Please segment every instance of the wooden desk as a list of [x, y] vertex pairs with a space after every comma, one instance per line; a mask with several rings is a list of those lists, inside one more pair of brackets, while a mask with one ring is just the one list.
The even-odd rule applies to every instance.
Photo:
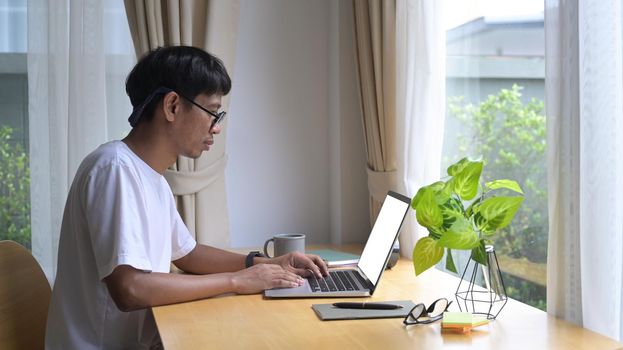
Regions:
[[[440, 322], [429, 325], [404, 326], [401, 319], [352, 320], [344, 321], [320, 321], [310, 307], [315, 303], [330, 303], [339, 299], [289, 299], [273, 300], [265, 299], [260, 295], [232, 295], [199, 301], [153, 308], [154, 314], [163, 343], [166, 349], [331, 349], [454, 349], [472, 348], [477, 349], [623, 349], [623, 345], [611, 339], [547, 315], [545, 312], [513, 300], [509, 301], [496, 320], [486, 326], [474, 329], [470, 335], [440, 334]], [[355, 301], [359, 300], [378, 301], [407, 299], [428, 304], [442, 296], [454, 301], [454, 293], [458, 284], [458, 279], [443, 272], [432, 269], [415, 278], [411, 261], [403, 259], [391, 270], [385, 272], [378, 288], [373, 297], [348, 299]], [[455, 300], [450, 309], [458, 311]]]

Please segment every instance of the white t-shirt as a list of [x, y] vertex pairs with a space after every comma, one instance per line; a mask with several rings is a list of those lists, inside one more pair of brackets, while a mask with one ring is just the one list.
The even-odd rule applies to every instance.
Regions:
[[61, 230], [58, 255], [58, 268], [48, 315], [46, 334], [46, 349], [138, 349], [147, 348], [159, 339], [150, 309], [122, 313], [114, 303], [103, 280], [119, 265], [129, 265], [140, 270], [158, 272], [169, 272], [171, 261], [181, 258], [193, 250], [196, 244], [177, 212], [172, 192], [165, 179], [136, 155], [122, 141], [114, 141], [102, 145], [84, 159], [77, 172], [68, 195]]

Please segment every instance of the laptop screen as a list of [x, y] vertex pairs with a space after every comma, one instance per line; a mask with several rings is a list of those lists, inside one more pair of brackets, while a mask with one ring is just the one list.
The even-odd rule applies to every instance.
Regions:
[[388, 193], [359, 260], [358, 267], [374, 285], [376, 285], [387, 260], [404, 218], [409, 207], [410, 203], [394, 197]]

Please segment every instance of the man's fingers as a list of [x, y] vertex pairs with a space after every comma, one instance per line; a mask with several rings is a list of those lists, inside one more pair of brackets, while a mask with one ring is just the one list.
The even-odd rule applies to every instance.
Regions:
[[312, 271], [314, 275], [318, 278], [322, 278], [323, 274], [325, 277], [328, 273], [328, 270], [324, 272], [321, 269], [321, 265], [326, 267], [324, 263], [320, 257], [316, 255], [310, 255], [302, 255], [301, 257], [303, 261], [305, 268]]
[[296, 282], [294, 282], [286, 280], [277, 280], [274, 284], [273, 288], [277, 287], [280, 288], [292, 288], [300, 286], [301, 285]]
[[280, 287], [297, 287], [303, 284], [304, 280], [299, 276], [293, 273], [284, 270], [283, 273], [276, 274], [275, 278], [272, 280]]
[[306, 265], [305, 263], [306, 269], [307, 271], [311, 271], [317, 278], [322, 278], [322, 275], [320, 270], [318, 266], [310, 259], [306, 257]]
[[309, 277], [314, 274], [313, 273], [313, 272], [307, 269], [301, 268], [297, 268], [299, 269], [294, 269], [294, 271], [293, 272], [300, 276], [305, 277]]
[[282, 266], [273, 264], [259, 264], [240, 271], [235, 274], [236, 293], [243, 294], [257, 293], [267, 289], [276, 288], [286, 288], [297, 287], [304, 284], [304, 280], [298, 275], [283, 268]]
[[327, 276], [328, 274], [328, 267], [325, 261], [318, 256], [316, 255], [308, 255], [309, 258], [313, 260], [314, 264], [319, 267], [320, 272], [323, 276]]
[[258, 280], [264, 280], [268, 288], [281, 287], [295, 287], [303, 284], [304, 282], [302, 278], [296, 274], [288, 271], [279, 265], [271, 264], [258, 264], [249, 268], [249, 270], [253, 270], [255, 275]]
[[272, 265], [276, 267], [274, 268], [273, 269], [272, 274], [274, 279], [277, 279], [284, 280], [292, 282], [301, 283], [303, 280], [300, 276], [293, 272], [288, 271], [277, 265]]

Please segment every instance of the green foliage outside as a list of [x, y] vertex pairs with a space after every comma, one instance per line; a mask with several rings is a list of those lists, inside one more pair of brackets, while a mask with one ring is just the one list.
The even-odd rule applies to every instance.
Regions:
[[[459, 149], [457, 153], [461, 155], [470, 154], [482, 155], [484, 161], [483, 178], [511, 178], [520, 183], [524, 191], [525, 201], [512, 223], [491, 239], [497, 252], [518, 259], [525, 259], [538, 263], [546, 263], [547, 249], [547, 191], [545, 153], [546, 149], [546, 120], [543, 113], [544, 107], [543, 101], [533, 98], [526, 104], [521, 101], [521, 86], [513, 85], [511, 89], [502, 89], [495, 95], [489, 95], [487, 99], [475, 105], [464, 101], [464, 97], [450, 97], [448, 101], [449, 118], [457, 118], [461, 123], [461, 132], [457, 136]], [[540, 308], [545, 308], [545, 288], [533, 284], [513, 277], [506, 283], [509, 296]]]
[[13, 240], [30, 249], [31, 245], [30, 202], [30, 177], [28, 156], [26, 154], [21, 144], [13, 139], [13, 131], [11, 127], [4, 126], [0, 128], [0, 240]]

